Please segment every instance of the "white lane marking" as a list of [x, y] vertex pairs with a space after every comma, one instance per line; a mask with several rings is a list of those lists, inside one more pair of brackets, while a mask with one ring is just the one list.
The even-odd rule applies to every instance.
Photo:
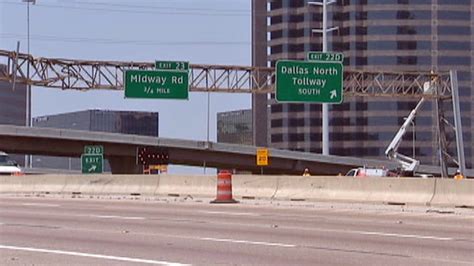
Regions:
[[250, 241], [244, 240], [227, 239], [213, 238], [197, 238], [195, 239], [209, 241], [222, 242], [226, 242], [244, 244], [260, 245], [269, 246], [288, 247], [296, 247], [296, 245], [279, 243], [265, 242]]
[[415, 256], [411, 258], [415, 259], [426, 260], [440, 262], [445, 262], [451, 264], [455, 263], [460, 264], [465, 264], [473, 266], [473, 261], [464, 261], [448, 259], [437, 258], [423, 257], [417, 257]]
[[57, 204], [53, 204], [39, 203], [24, 203], [20, 205], [26, 206], [30, 206], [45, 207], [58, 207], [61, 205]]
[[231, 212], [213, 211], [200, 211], [200, 213], [213, 214], [222, 214], [226, 215], [243, 216], [260, 216], [262, 215], [254, 213], [240, 212]]
[[97, 254], [68, 251], [59, 250], [45, 249], [26, 247], [0, 245], [0, 249], [4, 249], [15, 250], [35, 252], [48, 253], [75, 256], [86, 257], [104, 259], [121, 261], [141, 263], [148, 264], [165, 265], [170, 266], [174, 266], [191, 265], [189, 264], [183, 264], [174, 262], [160, 261], [156, 260], [144, 259], [125, 257], [113, 256]]
[[425, 236], [421, 235], [402, 234], [390, 233], [380, 232], [360, 231], [348, 231], [355, 233], [365, 235], [371, 235], [384, 236], [393, 237], [406, 238], [425, 239], [436, 240], [447, 241], [451, 241], [455, 239], [447, 237]]
[[107, 219], [114, 219], [131, 220], [144, 220], [147, 218], [143, 217], [129, 217], [123, 216], [105, 215], [90, 215], [90, 217], [100, 218]]

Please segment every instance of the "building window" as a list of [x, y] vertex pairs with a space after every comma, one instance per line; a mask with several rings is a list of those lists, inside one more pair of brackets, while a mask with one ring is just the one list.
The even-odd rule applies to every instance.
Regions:
[[447, 41], [439, 41], [438, 44], [439, 49], [442, 50], [454, 50], [467, 51], [471, 49], [470, 46], [471, 45], [470, 42], [465, 42]]
[[270, 19], [270, 21], [272, 25], [282, 23], [283, 20], [282, 16], [272, 16]]
[[271, 39], [275, 39], [282, 38], [282, 35], [283, 31], [281, 30], [277, 31], [273, 31], [270, 33], [270, 37]]
[[271, 1], [270, 4], [270, 9], [273, 10], [282, 8], [282, 0], [273, 0], [275, 1]]
[[439, 26], [438, 29], [438, 34], [441, 35], [456, 35], [467, 36], [471, 35], [471, 28], [466, 26], [465, 27], [461, 26]]
[[[446, 11], [442, 10], [438, 12], [438, 19], [443, 20], [470, 20], [471, 15], [470, 12], [471, 11]], [[452, 1], [455, 2], [457, 1]]]
[[283, 105], [279, 104], [273, 104], [275, 105], [271, 105], [271, 112], [274, 113], [281, 113], [283, 110]]
[[271, 53], [274, 54], [282, 53], [283, 50], [283, 46], [281, 45], [277, 45], [275, 46], [271, 46]]
[[304, 141], [304, 134], [302, 133], [293, 133], [289, 134], [289, 141], [291, 142], [295, 142]]
[[457, 65], [455, 66], [462, 65], [469, 66], [470, 64], [470, 58], [468, 57], [454, 57], [443, 56], [439, 57], [439, 64], [446, 65]]
[[271, 142], [274, 143], [279, 143], [283, 142], [283, 134], [272, 134], [271, 137]]
[[279, 128], [283, 126], [283, 120], [281, 119], [272, 119], [271, 122], [271, 128]]
[[292, 112], [300, 112], [304, 111], [304, 105], [302, 104], [290, 104], [289, 107], [289, 111]]

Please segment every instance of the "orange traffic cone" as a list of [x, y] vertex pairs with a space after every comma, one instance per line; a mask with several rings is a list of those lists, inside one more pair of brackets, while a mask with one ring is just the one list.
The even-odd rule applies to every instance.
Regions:
[[225, 171], [220, 171], [218, 174], [217, 187], [217, 195], [215, 200], [210, 202], [213, 203], [238, 203], [238, 201], [234, 200], [232, 196], [232, 174], [228, 171], [223, 170]]

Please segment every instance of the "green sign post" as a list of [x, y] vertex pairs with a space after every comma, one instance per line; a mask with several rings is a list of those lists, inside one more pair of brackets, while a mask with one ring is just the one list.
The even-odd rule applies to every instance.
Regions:
[[155, 61], [155, 68], [158, 70], [165, 70], [184, 71], [188, 71], [189, 69], [189, 62], [179, 61]]
[[343, 99], [342, 93], [343, 85], [343, 66], [341, 62], [321, 62], [299, 61], [282, 60], [277, 62], [276, 67], [276, 100], [280, 102], [337, 103], [341, 103]]
[[103, 155], [103, 152], [104, 150], [102, 145], [88, 145], [84, 147], [84, 154], [94, 154]]
[[103, 171], [103, 155], [101, 154], [83, 154], [81, 157], [81, 165], [82, 173], [85, 174], [91, 174], [102, 173]]
[[307, 60], [310, 61], [318, 61], [337, 62], [343, 62], [344, 58], [344, 54], [342, 53], [338, 53], [318, 52], [308, 52], [307, 55]]
[[155, 70], [126, 70], [124, 76], [125, 98], [143, 98], [166, 99], [188, 99], [188, 91], [189, 85], [188, 80], [189, 78], [188, 71]]

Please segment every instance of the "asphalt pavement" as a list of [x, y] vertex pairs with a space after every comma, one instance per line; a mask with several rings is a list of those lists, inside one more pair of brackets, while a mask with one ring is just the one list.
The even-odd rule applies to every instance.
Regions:
[[470, 265], [474, 265], [474, 210], [453, 211], [435, 210], [428, 208], [379, 207], [359, 205], [355, 207], [341, 204], [277, 203], [268, 204], [256, 201], [244, 201], [239, 204], [209, 204], [207, 200], [189, 200], [185, 201], [140, 199], [91, 199], [86, 197], [78, 199], [51, 197], [20, 197], [2, 195], [0, 199], [0, 265], [7, 265], [238, 265]]

